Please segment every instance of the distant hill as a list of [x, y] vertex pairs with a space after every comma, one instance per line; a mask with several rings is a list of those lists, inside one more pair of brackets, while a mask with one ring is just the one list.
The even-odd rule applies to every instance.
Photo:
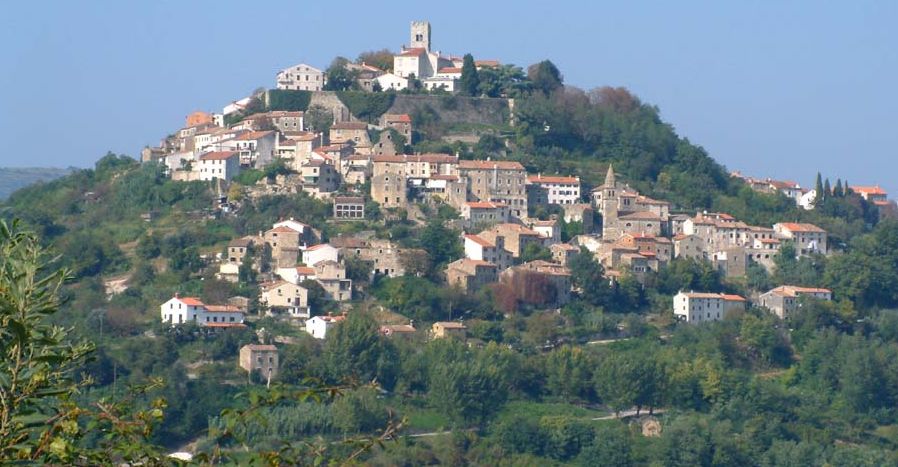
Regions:
[[50, 181], [66, 175], [72, 172], [74, 168], [61, 169], [63, 168], [8, 168], [0, 167], [0, 200], [5, 199], [16, 190], [40, 181]]

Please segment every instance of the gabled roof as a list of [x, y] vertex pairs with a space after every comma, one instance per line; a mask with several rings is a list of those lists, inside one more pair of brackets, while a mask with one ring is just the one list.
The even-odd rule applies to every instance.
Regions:
[[263, 138], [268, 136], [274, 134], [274, 131], [251, 131], [238, 135], [233, 139], [243, 141], [251, 140], [255, 140]]
[[826, 233], [825, 230], [812, 224], [806, 223], [780, 223], [776, 225], [778, 225], [782, 228], [789, 231], [794, 232], [807, 232]]
[[383, 118], [385, 123], [412, 123], [411, 117], [407, 114], [386, 114]]
[[405, 57], [416, 57], [422, 54], [426, 53], [426, 49], [422, 47], [417, 48], [411, 48], [405, 49], [398, 55]]
[[470, 234], [466, 234], [464, 239], [470, 240], [475, 243], [483, 247], [494, 247], [496, 246], [478, 235]]
[[860, 194], [875, 195], [887, 195], [887, 192], [880, 187], [881, 186], [875, 185], [877, 186], [851, 186], [850, 190]]
[[531, 175], [527, 177], [527, 181], [531, 183], [551, 183], [574, 184], [579, 184], [580, 182], [579, 177], [553, 176], [535, 175]]
[[205, 305], [199, 298], [195, 297], [176, 297], [175, 298], [185, 304], [185, 305], [192, 306], [204, 307]]
[[319, 244], [308, 247], [305, 251], [316, 251], [325, 248], [325, 247], [334, 248], [334, 247], [327, 243], [322, 243], [324, 244]]
[[827, 293], [832, 294], [831, 290], [823, 288], [816, 288], [796, 286], [784, 285], [766, 292], [769, 294], [779, 295], [789, 297], [796, 297], [802, 294], [817, 293]]

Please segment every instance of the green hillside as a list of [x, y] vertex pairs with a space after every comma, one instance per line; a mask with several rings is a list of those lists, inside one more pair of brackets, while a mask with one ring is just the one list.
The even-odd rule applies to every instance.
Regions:
[[[424, 219], [369, 206], [369, 220], [353, 223], [330, 221], [330, 205], [301, 194], [248, 198], [239, 182], [228, 194], [239, 206], [231, 216], [215, 212], [216, 185], [208, 182], [173, 182], [157, 164], [141, 164], [128, 156], [107, 154], [92, 167], [19, 190], [2, 203], [3, 220], [19, 219], [57, 259], [49, 268], [67, 267], [72, 278], [59, 287], [59, 311], [49, 315], [39, 299], [29, 320], [19, 319], [16, 296], [32, 244], [6, 232], [0, 242], [6, 259], [0, 290], [3, 331], [0, 349], [14, 353], [23, 328], [45, 320], [68, 329], [66, 339], [88, 339], [98, 345], [92, 361], [76, 361], [66, 380], [84, 385], [64, 395], [77, 407], [109, 407], [101, 403], [119, 401], [93, 425], [87, 414], [64, 419], [45, 461], [56, 464], [121, 463], [123, 452], [153, 455], [190, 445], [223, 463], [244, 464], [253, 456], [311, 464], [317, 459], [352, 459], [368, 465], [895, 465], [898, 457], [898, 225], [853, 193], [832, 193], [812, 211], [800, 210], [785, 196], [756, 193], [660, 118], [659, 110], [622, 89], [576, 90], [558, 81], [516, 98], [514, 125], [464, 127], [481, 138], [476, 144], [446, 143], [442, 136], [460, 129], [425, 111], [411, 115], [416, 127], [412, 150], [457, 153], [464, 158], [506, 158], [521, 161], [531, 172], [576, 174], [590, 187], [600, 183], [610, 163], [622, 179], [649, 196], [669, 200], [678, 211], [721, 210], [756, 225], [805, 220], [830, 230], [837, 254], [797, 258], [784, 246], [772, 275], [756, 267], [742, 280], [728, 280], [708, 262], [676, 259], [640, 284], [629, 276], [610, 284], [599, 264], [586, 254], [571, 264], [571, 280], [580, 292], [560, 310], [545, 310], [498, 288], [467, 295], [446, 284], [442, 268], [461, 255], [460, 233], [448, 226], [459, 214], [447, 206], [419, 206]], [[252, 313], [248, 328], [213, 333], [190, 327], [173, 329], [159, 323], [159, 305], [178, 293], [215, 303], [242, 295], [256, 311], [262, 276], [266, 249], [260, 247], [241, 268], [239, 284], [218, 280], [216, 258], [232, 239], [257, 233], [290, 216], [314, 226], [326, 239], [364, 230], [404, 247], [423, 250], [413, 274], [367, 282], [366, 266], [347, 260], [347, 275], [360, 285], [347, 320], [323, 343], [282, 321]], [[834, 302], [804, 301], [801, 313], [784, 321], [754, 307], [723, 321], [700, 326], [677, 326], [670, 309], [672, 295], [689, 289], [752, 295], [783, 283], [833, 289]], [[236, 368], [237, 350], [263, 331], [281, 338], [281, 373], [270, 391]], [[425, 337], [431, 322], [464, 317], [471, 345]], [[381, 337], [378, 320], [398, 314], [413, 319], [419, 331], [407, 340]], [[659, 436], [644, 436], [640, 424], [613, 418], [631, 408], [664, 411], [653, 416], [663, 427]], [[287, 170], [277, 165], [239, 178], [247, 183]], [[126, 282], [128, 289], [108, 295], [106, 285], [113, 279]], [[52, 407], [60, 393], [47, 390], [35, 396]], [[313, 296], [318, 313], [339, 309]], [[52, 345], [52, 339], [33, 339], [34, 345]], [[72, 457], [79, 452], [92, 452], [88, 460]]]

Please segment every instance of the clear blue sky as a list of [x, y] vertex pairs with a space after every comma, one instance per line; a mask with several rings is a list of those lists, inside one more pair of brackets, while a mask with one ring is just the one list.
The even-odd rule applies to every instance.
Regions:
[[795, 179], [807, 187], [818, 170], [829, 176], [849, 179], [854, 184], [879, 183], [898, 196], [898, 89], [898, 1], [692, 1], [474, 2], [229, 2], [223, 1], [83, 2], [30, 0], [5, 3], [0, 24], [0, 139], [5, 143], [0, 166], [89, 166], [108, 150], [132, 155], [182, 125], [184, 115], [195, 109], [214, 110], [260, 86], [272, 86], [277, 69], [302, 61], [324, 68], [336, 54], [354, 58], [362, 51], [387, 47], [394, 50], [407, 41], [409, 21], [426, 18], [432, 23], [434, 48], [456, 54], [466, 53], [524, 66], [548, 57], [562, 70], [566, 83], [585, 88], [607, 85], [626, 87], [661, 109], [663, 118], [729, 168], [753, 175]]

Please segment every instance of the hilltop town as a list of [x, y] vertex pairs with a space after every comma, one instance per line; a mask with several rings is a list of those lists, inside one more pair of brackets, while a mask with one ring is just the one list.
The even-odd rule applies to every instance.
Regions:
[[[42, 247], [52, 248], [73, 279], [57, 287], [62, 298], [52, 322], [99, 343], [96, 361], [80, 362], [86, 401], [105, 401], [149, 381], [163, 390], [165, 402], [134, 392], [134, 400], [153, 409], [132, 424], [154, 434], [153, 442], [187, 460], [196, 454], [239, 464], [261, 456], [287, 464], [349, 458], [373, 465], [413, 464], [534, 465], [782, 465], [799, 458], [833, 466], [864, 455], [876, 466], [898, 459], [894, 426], [898, 348], [898, 208], [879, 185], [855, 185], [821, 176], [810, 185], [728, 171], [662, 121], [657, 110], [622, 88], [576, 89], [548, 59], [527, 67], [435, 51], [430, 22], [414, 21], [399, 51], [365, 51], [354, 62], [338, 56], [327, 68], [301, 63], [273, 73], [272, 86], [226, 103], [220, 111], [194, 111], [157, 144], [143, 148], [140, 161], [109, 153], [92, 168], [19, 191], [4, 206], [4, 219], [19, 219]], [[88, 435], [78, 443], [105, 446]]]

